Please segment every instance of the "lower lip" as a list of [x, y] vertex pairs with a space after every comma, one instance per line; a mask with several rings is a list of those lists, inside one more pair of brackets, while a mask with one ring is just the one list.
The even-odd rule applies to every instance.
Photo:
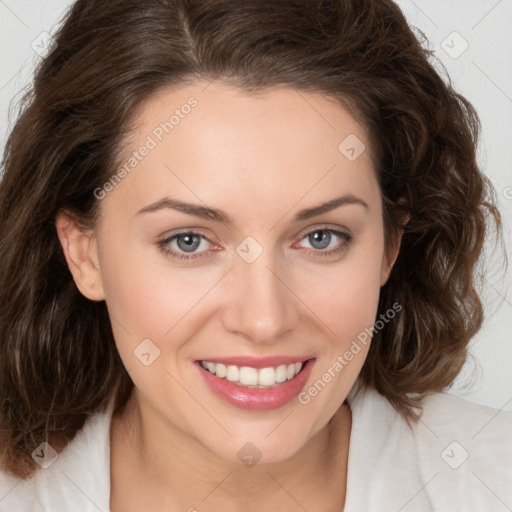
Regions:
[[283, 406], [288, 403], [299, 394], [305, 385], [309, 377], [315, 360], [311, 359], [304, 363], [303, 367], [299, 373], [292, 379], [284, 382], [274, 387], [264, 388], [250, 388], [241, 386], [230, 381], [224, 378], [219, 378], [203, 368], [199, 362], [195, 362], [198, 369], [213, 393], [224, 400], [228, 403], [242, 409], [255, 410], [266, 410], [275, 409]]

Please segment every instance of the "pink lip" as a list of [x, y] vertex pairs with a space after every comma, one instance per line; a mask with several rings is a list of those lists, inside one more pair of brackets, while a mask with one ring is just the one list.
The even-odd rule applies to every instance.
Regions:
[[[213, 393], [228, 403], [238, 408], [252, 410], [268, 410], [282, 407], [298, 395], [305, 385], [310, 375], [315, 359], [310, 359], [305, 362], [301, 371], [292, 379], [270, 388], [250, 388], [241, 386], [225, 379], [217, 377], [206, 370], [196, 361], [195, 365]], [[280, 357], [282, 358], [269, 358], [254, 360], [249, 364], [250, 358], [228, 358], [220, 360], [206, 360], [226, 364], [225, 361], [243, 361], [235, 364], [239, 366], [250, 366], [259, 368], [271, 366], [277, 366], [287, 360], [291, 363], [300, 361], [302, 358], [297, 359]], [[278, 360], [277, 364], [269, 364], [269, 360]], [[253, 364], [263, 362], [265, 363], [257, 366]]]
[[240, 367], [247, 366], [259, 369], [269, 367], [276, 367], [283, 364], [287, 365], [298, 362], [304, 362], [314, 357], [310, 356], [308, 357], [300, 356], [273, 356], [263, 357], [241, 356], [232, 356], [234, 357], [220, 358], [204, 358], [203, 361], [217, 363], [227, 365], [234, 365]]

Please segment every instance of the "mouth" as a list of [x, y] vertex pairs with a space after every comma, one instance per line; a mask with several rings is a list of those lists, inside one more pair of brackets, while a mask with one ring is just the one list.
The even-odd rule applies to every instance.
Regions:
[[297, 396], [305, 385], [315, 362], [315, 358], [288, 357], [256, 358], [207, 359], [194, 361], [196, 366], [212, 392], [228, 403], [242, 409], [265, 410], [278, 408], [288, 403]]

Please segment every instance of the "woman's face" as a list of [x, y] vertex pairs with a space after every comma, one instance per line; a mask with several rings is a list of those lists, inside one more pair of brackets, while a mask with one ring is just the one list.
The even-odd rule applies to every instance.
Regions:
[[263, 462], [283, 460], [294, 454], [331, 419], [346, 397], [364, 363], [370, 345], [356, 341], [375, 321], [380, 288], [387, 278], [392, 261], [385, 258], [381, 197], [369, 155], [367, 133], [343, 108], [321, 96], [288, 88], [273, 88], [256, 97], [217, 82], [197, 83], [157, 94], [138, 113], [121, 172], [96, 194], [101, 202], [101, 217], [96, 231], [97, 283], [108, 306], [119, 354], [136, 387], [139, 406], [161, 424], [177, 429], [220, 457], [235, 461], [252, 449]]

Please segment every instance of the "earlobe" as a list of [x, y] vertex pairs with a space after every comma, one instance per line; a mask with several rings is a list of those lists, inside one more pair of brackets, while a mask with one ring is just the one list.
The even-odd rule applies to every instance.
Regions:
[[105, 299], [104, 291], [98, 257], [96, 238], [91, 230], [84, 230], [68, 212], [62, 211], [56, 217], [55, 224], [58, 235], [68, 267], [73, 277], [74, 282], [81, 293], [87, 298], [94, 301], [100, 301]]

